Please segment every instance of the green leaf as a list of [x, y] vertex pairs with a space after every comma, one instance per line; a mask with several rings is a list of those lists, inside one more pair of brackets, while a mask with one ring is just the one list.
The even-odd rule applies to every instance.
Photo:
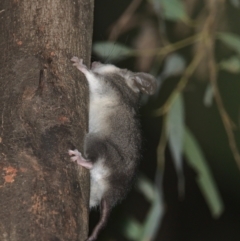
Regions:
[[206, 89], [204, 96], [204, 101], [203, 101], [205, 106], [208, 107], [210, 107], [212, 105], [213, 99], [213, 89], [211, 84], [209, 84]]
[[209, 167], [202, 152], [200, 147], [197, 142], [197, 141], [192, 134], [189, 129], [185, 128], [185, 142], [184, 151], [187, 158], [188, 162], [194, 169], [198, 174], [197, 181], [200, 189], [208, 205], [213, 217], [217, 218], [221, 215], [224, 209], [224, 207], [223, 202], [219, 193], [213, 177]]
[[150, 180], [149, 180], [145, 177], [143, 175], [139, 175], [137, 180], [136, 187], [151, 203], [154, 199], [155, 192], [154, 187]]
[[240, 1], [238, 0], [230, 0], [230, 2], [234, 7], [239, 8], [240, 6]]
[[226, 60], [221, 61], [219, 65], [221, 69], [225, 70], [232, 73], [239, 73], [240, 71], [240, 58], [237, 56], [232, 56], [232, 57]]
[[153, 240], [159, 228], [164, 212], [164, 205], [162, 199], [159, 192], [157, 188], [155, 188], [155, 192], [154, 199], [152, 203], [152, 205], [148, 213], [143, 226], [143, 231], [142, 236], [140, 240], [143, 241], [149, 240]]
[[236, 51], [236, 52], [240, 53], [240, 36], [235, 34], [223, 32], [219, 33], [217, 34], [219, 35], [217, 35], [220, 40], [229, 47]]
[[168, 55], [165, 59], [164, 63], [164, 67], [162, 73], [161, 72], [161, 77], [165, 79], [171, 76], [174, 76], [182, 74], [182, 73], [185, 69], [186, 65], [186, 62], [182, 56], [176, 53], [175, 53]]
[[141, 239], [143, 227], [136, 219], [132, 218], [128, 218], [123, 222], [124, 224], [122, 230], [121, 230], [123, 235], [127, 238], [131, 240], [137, 241]]
[[132, 49], [120, 44], [111, 42], [98, 42], [93, 45], [93, 50], [96, 54], [105, 59], [107, 59], [110, 61], [118, 60], [126, 57], [131, 54], [132, 50], [133, 51]]
[[[163, 14], [165, 18], [166, 19], [175, 21], [179, 20], [183, 20], [183, 19], [187, 18], [187, 14], [186, 13], [185, 8], [181, 0], [161, 0], [161, 2], [163, 9]], [[158, 1], [160, 0], [156, 0], [154, 1]]]
[[184, 131], [185, 127], [184, 114], [184, 108], [183, 99], [181, 94], [178, 94], [176, 98], [174, 99], [167, 117], [167, 132], [169, 143], [170, 148], [173, 158], [176, 170], [178, 177], [178, 182], [179, 192], [180, 196], [184, 195], [184, 179], [183, 168], [182, 155], [184, 139]]
[[[151, 206], [146, 217], [144, 222], [142, 226], [142, 232], [138, 241], [140, 241], [153, 240], [159, 228], [164, 212], [164, 205], [160, 189], [147, 178], [145, 176], [141, 175], [140, 175], [137, 181], [137, 189], [142, 192], [147, 199], [151, 202]], [[157, 173], [162, 177], [163, 173]]]

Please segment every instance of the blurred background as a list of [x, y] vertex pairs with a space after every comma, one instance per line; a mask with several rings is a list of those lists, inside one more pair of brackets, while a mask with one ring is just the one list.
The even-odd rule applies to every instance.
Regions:
[[[95, 3], [95, 12], [92, 61], [100, 60], [105, 63], [112, 63], [122, 68], [127, 68], [133, 71], [152, 73], [159, 83], [155, 95], [150, 97], [143, 96], [141, 100], [141, 118], [143, 139], [142, 158], [138, 177], [132, 190], [124, 201], [113, 209], [107, 226], [101, 234], [99, 240], [112, 241], [146, 241], [150, 240], [171, 241], [240, 241], [240, 135], [239, 131], [240, 119], [240, 0], [102, 0]], [[92, 211], [90, 228], [92, 228], [98, 219], [98, 212]]]

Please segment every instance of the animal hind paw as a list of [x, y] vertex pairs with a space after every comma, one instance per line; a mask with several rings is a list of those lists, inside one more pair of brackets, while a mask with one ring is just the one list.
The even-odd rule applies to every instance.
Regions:
[[71, 157], [70, 159], [72, 160], [70, 161], [77, 162], [77, 164], [82, 166], [88, 169], [92, 169], [93, 165], [92, 162], [86, 159], [82, 156], [81, 152], [80, 152], [77, 149], [73, 150], [69, 150], [68, 153]]

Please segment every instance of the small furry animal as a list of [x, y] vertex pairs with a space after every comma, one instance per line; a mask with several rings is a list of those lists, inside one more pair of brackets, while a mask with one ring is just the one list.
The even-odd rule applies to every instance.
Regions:
[[141, 138], [139, 126], [139, 121], [137, 117], [137, 112], [139, 105], [139, 98], [140, 92], [147, 94], [153, 94], [156, 88], [156, 80], [152, 75], [145, 73], [135, 73], [126, 69], [122, 69], [110, 64], [103, 64], [99, 62], [93, 62], [90, 70], [83, 64], [83, 60], [73, 56], [71, 60], [74, 64], [85, 76], [88, 82], [90, 91], [89, 122], [89, 133], [85, 136], [84, 156], [77, 150], [68, 150], [72, 161], [76, 161], [80, 165], [90, 170], [90, 208], [95, 207], [100, 205], [100, 220], [87, 240], [88, 241], [96, 240], [99, 232], [103, 228], [107, 221], [111, 208], [124, 198], [131, 186], [136, 172], [140, 155], [141, 142]]

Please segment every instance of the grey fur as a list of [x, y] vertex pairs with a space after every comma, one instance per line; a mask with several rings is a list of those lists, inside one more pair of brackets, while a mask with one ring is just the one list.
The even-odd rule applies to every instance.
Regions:
[[140, 92], [149, 94], [153, 94], [156, 87], [156, 82], [154, 77], [145, 73], [136, 73], [126, 70], [120, 69], [113, 65], [106, 65], [93, 61], [91, 70], [87, 69], [80, 59], [74, 56], [71, 60], [75, 63], [74, 64], [86, 77], [88, 81], [90, 92], [89, 133], [86, 135], [84, 153], [84, 158], [77, 150], [69, 152], [72, 160], [90, 169], [91, 181], [90, 207], [100, 205], [101, 209], [101, 219], [88, 240], [89, 241], [95, 240], [99, 232], [105, 224], [108, 218], [109, 212], [114, 205], [123, 199], [130, 188], [139, 162], [141, 143], [141, 138], [137, 113], [139, 106], [139, 98]]

